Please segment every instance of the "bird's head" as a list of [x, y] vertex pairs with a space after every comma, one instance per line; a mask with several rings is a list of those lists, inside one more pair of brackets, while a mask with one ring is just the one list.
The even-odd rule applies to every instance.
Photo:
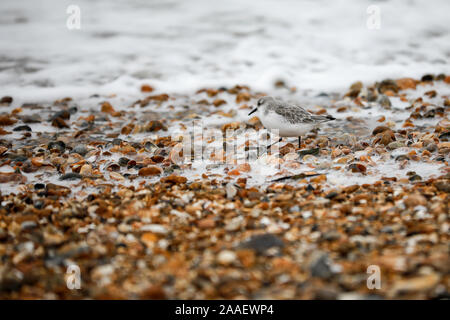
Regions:
[[269, 102], [275, 100], [271, 97], [261, 97], [257, 102], [257, 106], [247, 115], [250, 115], [256, 112], [260, 108], [264, 109], [269, 103]]

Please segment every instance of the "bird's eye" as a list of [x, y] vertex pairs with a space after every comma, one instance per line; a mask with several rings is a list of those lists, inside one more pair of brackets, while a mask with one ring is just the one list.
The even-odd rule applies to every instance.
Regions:
[[262, 105], [263, 101], [262, 97], [261, 99], [257, 100], [259, 101], [257, 102], [258, 106]]

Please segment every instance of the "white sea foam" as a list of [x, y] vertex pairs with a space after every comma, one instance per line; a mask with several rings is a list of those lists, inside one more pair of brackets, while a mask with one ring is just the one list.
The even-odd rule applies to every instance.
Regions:
[[[420, 76], [426, 73], [449, 73], [450, 37], [448, 18], [450, 2], [446, 0], [424, 1], [405, 0], [401, 1], [245, 1], [241, 0], [221, 1], [144, 1], [140, 0], [100, 1], [79, 0], [75, 3], [81, 8], [81, 30], [66, 29], [67, 9], [74, 1], [62, 0], [24, 1], [1, 0], [0, 5], [0, 96], [12, 95], [18, 103], [26, 100], [43, 101], [69, 96], [80, 99], [95, 94], [116, 94], [124, 99], [139, 96], [139, 84], [149, 83], [161, 92], [190, 92], [204, 86], [228, 86], [236, 84], [247, 84], [258, 90], [272, 91], [274, 81], [280, 79], [302, 90], [311, 89], [317, 91], [340, 90], [356, 80], [368, 82], [388, 77]], [[367, 28], [367, 7], [373, 4], [379, 6], [381, 13], [381, 28], [373, 31]]]

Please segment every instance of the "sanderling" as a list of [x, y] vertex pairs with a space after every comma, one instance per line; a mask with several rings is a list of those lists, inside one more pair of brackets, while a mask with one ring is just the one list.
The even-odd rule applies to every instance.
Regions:
[[304, 135], [324, 122], [335, 120], [335, 118], [329, 115], [315, 115], [310, 113], [299, 105], [276, 100], [272, 97], [263, 97], [258, 100], [256, 108], [249, 113], [249, 116], [258, 110], [258, 116], [265, 128], [270, 129], [278, 129], [280, 137], [298, 137], [299, 141], [299, 147], [301, 147], [301, 136]]

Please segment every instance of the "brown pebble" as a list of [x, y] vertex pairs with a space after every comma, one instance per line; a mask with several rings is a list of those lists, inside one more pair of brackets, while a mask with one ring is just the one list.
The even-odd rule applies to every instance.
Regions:
[[138, 173], [140, 177], [141, 176], [145, 176], [143, 177], [150, 176], [158, 175], [162, 174], [162, 169], [156, 166], [148, 166], [150, 167], [141, 168]]
[[158, 120], [154, 120], [156, 121], [151, 121], [147, 124], [146, 129], [145, 131], [150, 132], [155, 132], [161, 130], [167, 131], [167, 127], [160, 121]]
[[147, 84], [143, 84], [141, 87], [141, 92], [150, 92], [154, 91], [153, 87], [151, 87], [151, 86]]
[[215, 226], [215, 220], [213, 218], [209, 217], [207, 218], [205, 218], [198, 221], [197, 222], [198, 227], [202, 229], [207, 229], [214, 228]]
[[390, 128], [385, 126], [378, 126], [373, 130], [372, 135], [378, 135], [376, 134], [381, 133], [385, 131], [390, 130]]
[[2, 115], [4, 116], [0, 116], [0, 126], [7, 126], [15, 124], [18, 121], [16, 120], [11, 118], [7, 115]]
[[360, 172], [362, 173], [366, 172], [367, 169], [366, 168], [363, 164], [357, 163], [353, 163], [349, 165], [348, 168], [350, 170], [353, 172]]
[[400, 78], [402, 79], [397, 79], [396, 82], [400, 90], [412, 89], [416, 89], [416, 85], [417, 81], [411, 78]]
[[236, 97], [236, 103], [238, 103], [238, 104], [244, 101], [249, 101], [251, 97], [251, 95], [247, 92], [240, 92]]
[[187, 182], [187, 178], [186, 177], [174, 175], [173, 174], [166, 177], [162, 178], [161, 177], [161, 182], [167, 182], [177, 184], [185, 183]]
[[52, 126], [59, 128], [70, 128], [67, 124], [62, 118], [58, 117], [56, 118], [52, 121]]
[[122, 114], [121, 113], [116, 111], [110, 103], [106, 101], [106, 102], [103, 103], [101, 107], [101, 112], [103, 112], [109, 114], [114, 117], [118, 117]]
[[215, 101], [214, 99], [213, 105], [216, 107], [218, 107], [224, 104], [226, 104], [226, 101], [222, 99], [216, 99]]
[[411, 194], [404, 199], [404, 203], [406, 207], [410, 208], [415, 207], [419, 205], [425, 206], [427, 202], [426, 198], [420, 194]]
[[13, 98], [9, 96], [5, 96], [1, 98], [0, 103], [1, 104], [7, 104], [7, 105], [12, 103], [13, 99]]
[[19, 173], [11, 172], [3, 173], [5, 172], [0, 172], [0, 183], [5, 183], [12, 182], [23, 183], [27, 181], [27, 178]]

